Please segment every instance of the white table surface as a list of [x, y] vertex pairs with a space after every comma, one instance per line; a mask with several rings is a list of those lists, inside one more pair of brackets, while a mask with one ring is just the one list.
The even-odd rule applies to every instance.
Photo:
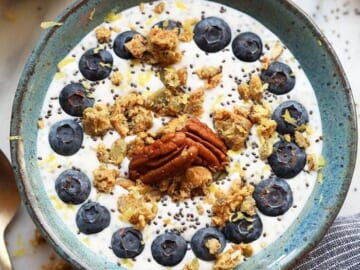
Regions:
[[[54, 20], [57, 14], [69, 4], [72, 0], [0, 0], [0, 124], [0, 147], [9, 158], [10, 154], [8, 140], [12, 102], [19, 77], [28, 56], [41, 33], [40, 22], [46, 20]], [[360, 101], [360, 78], [360, 0], [355, 0], [294, 0], [310, 15], [323, 31], [332, 44], [344, 67], [351, 85], [356, 104]], [[33, 238], [35, 228], [23, 205], [21, 206], [14, 221], [9, 228], [6, 237], [13, 262], [16, 270], [28, 269], [36, 270], [49, 261], [49, 255], [53, 253], [50, 247], [46, 245], [35, 248], [30, 245], [29, 240]], [[349, 215], [360, 211], [360, 199], [359, 195], [360, 181], [360, 168], [357, 164], [351, 187], [339, 215]]]

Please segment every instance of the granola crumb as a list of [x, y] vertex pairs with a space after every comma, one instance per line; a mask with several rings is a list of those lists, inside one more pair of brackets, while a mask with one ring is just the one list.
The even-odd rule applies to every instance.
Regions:
[[248, 184], [244, 184], [241, 179], [238, 179], [233, 181], [230, 188], [227, 194], [220, 190], [215, 191], [215, 201], [212, 207], [212, 212], [213, 214], [212, 219], [212, 223], [216, 226], [223, 227], [230, 218], [235, 211], [240, 209], [240, 211], [252, 216], [256, 214], [255, 207], [255, 202], [252, 196], [254, 190], [254, 186]]
[[193, 34], [194, 36], [193, 30], [193, 26], [199, 21], [195, 18], [191, 19], [186, 19], [183, 24], [183, 30], [180, 34], [179, 36], [179, 40], [183, 42], [191, 42], [193, 39]]
[[184, 108], [185, 113], [187, 113], [196, 116], [200, 116], [203, 114], [204, 110], [203, 111], [204, 94], [204, 90], [203, 88], [199, 88], [197, 89], [191, 93], [187, 104], [185, 106], [185, 110]]
[[218, 85], [219, 85], [222, 79], [222, 70], [221, 66], [217, 67], [213, 66], [206, 66], [196, 70], [197, 77], [198, 76], [201, 80], [205, 80], [204, 87], [206, 89], [210, 89], [214, 88]]
[[136, 155], [142, 153], [142, 150], [144, 146], [150, 144], [154, 142], [154, 134], [151, 134], [147, 132], [139, 132], [136, 137], [127, 144], [127, 149], [126, 154], [127, 152], [127, 157], [130, 159]]
[[159, 3], [154, 7], [154, 11], [156, 14], [160, 14], [164, 12], [165, 6], [165, 2], [161, 2]]
[[122, 83], [123, 79], [123, 75], [119, 72], [113, 72], [111, 77], [111, 81], [113, 85], [118, 86]]
[[111, 37], [111, 30], [110, 30], [107, 28], [102, 26], [102, 27], [97, 28], [95, 31], [96, 37], [99, 43], [106, 43], [110, 41]]
[[37, 123], [38, 129], [40, 129], [44, 128], [44, 123], [43, 119], [39, 119]]
[[201, 217], [203, 215], [205, 210], [204, 209], [203, 205], [200, 203], [199, 202], [196, 206], [197, 212]]
[[210, 251], [208, 252], [213, 255], [219, 253], [219, 251], [221, 248], [221, 244], [218, 239], [214, 238], [211, 238], [207, 240], [205, 244], [206, 248]]
[[309, 139], [300, 132], [299, 131], [295, 131], [294, 137], [295, 135], [295, 141], [298, 145], [300, 147], [304, 148], [308, 148], [310, 145]]
[[129, 188], [129, 193], [122, 195], [118, 198], [118, 210], [120, 214], [120, 218], [124, 221], [127, 221], [134, 225], [135, 229], [143, 230], [149, 222], [151, 222], [156, 216], [158, 209], [157, 204], [154, 197], [151, 196], [150, 187], [143, 184], [138, 184], [133, 187]]
[[265, 160], [272, 154], [273, 150], [273, 145], [269, 140], [265, 140], [261, 145], [259, 149], [259, 155], [261, 160]]
[[309, 153], [311, 154], [307, 154], [307, 160], [308, 170], [311, 171], [317, 171], [319, 167], [318, 160], [317, 156], [313, 153]]
[[147, 49], [147, 42], [145, 38], [141, 35], [140, 34], [136, 34], [130, 41], [125, 44], [125, 46], [130, 53], [131, 53], [133, 57], [138, 58], [142, 58]]
[[111, 127], [111, 125], [109, 117], [110, 116], [108, 107], [106, 105], [102, 104], [97, 104], [93, 107], [90, 107], [85, 109], [83, 113], [83, 117], [82, 122], [85, 133], [92, 136], [104, 136]]
[[187, 83], [188, 76], [187, 69], [185, 66], [184, 68], [182, 68], [178, 70], [177, 71], [177, 75], [179, 79], [180, 83], [181, 86], [185, 86]]
[[180, 189], [180, 195], [182, 199], [193, 197], [195, 191], [201, 194], [204, 195], [208, 194], [209, 187], [213, 180], [212, 174], [206, 167], [198, 166], [194, 166], [189, 168], [185, 171], [185, 177], [182, 179]]
[[217, 255], [216, 258], [213, 268], [213, 270], [231, 270], [235, 268], [244, 258], [249, 256], [253, 253], [251, 245], [242, 243], [237, 245], [233, 244], [228, 250]]
[[46, 242], [45, 238], [42, 235], [38, 229], [35, 229], [34, 234], [34, 239], [32, 239], [30, 240], [30, 244], [34, 247], [36, 247], [44, 245]]
[[218, 109], [213, 112], [213, 119], [214, 127], [218, 134], [224, 141], [227, 146], [231, 149], [235, 151], [241, 150], [245, 147], [245, 143], [250, 133], [252, 125], [251, 121], [245, 116], [246, 114], [239, 108], [235, 108], [234, 111], [230, 111], [223, 109]]
[[184, 265], [183, 270], [199, 270], [199, 260], [197, 258], [193, 258], [191, 262]]
[[113, 189], [114, 187], [116, 182], [116, 178], [119, 174], [118, 170], [113, 169], [109, 169], [106, 165], [100, 165], [98, 168], [93, 171], [93, 175], [94, 179], [93, 183], [95, 188], [99, 191], [97, 192], [110, 193]]
[[145, 10], [145, 5], [142, 1], [139, 5], [139, 8], [140, 12], [144, 12]]

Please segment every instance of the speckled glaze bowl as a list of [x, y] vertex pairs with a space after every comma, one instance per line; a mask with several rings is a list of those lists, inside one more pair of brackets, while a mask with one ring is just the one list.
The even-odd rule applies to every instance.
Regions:
[[[323, 181], [318, 181], [305, 207], [296, 221], [278, 240], [242, 264], [238, 269], [289, 269], [307, 252], [311, 250], [322, 237], [336, 216], [343, 202], [352, 178], [356, 156], [357, 132], [354, 104], [349, 85], [339, 62], [328, 42], [308, 17], [289, 1], [279, 0], [225, 0], [217, 1], [247, 13], [265, 25], [279, 37], [298, 59], [316, 92], [323, 125], [323, 155], [327, 163], [323, 171]], [[11, 135], [21, 136], [19, 140], [11, 140], [12, 159], [16, 174], [18, 185], [23, 199], [31, 216], [44, 235], [60, 255], [80, 269], [124, 269], [106, 261], [87, 249], [82, 248], [82, 244], [67, 228], [54, 211], [50, 201], [43, 187], [37, 163], [37, 148], [36, 144], [37, 130], [37, 121], [47, 89], [56, 71], [56, 65], [82, 38], [88, 32], [102, 22], [105, 15], [115, 8], [118, 11], [139, 4], [138, 0], [127, 1], [109, 0], [80, 0], [71, 5], [57, 19], [63, 26], [46, 30], [34, 50], [25, 68], [20, 80], [14, 101], [11, 128]], [[87, 19], [94, 7], [97, 13], [92, 20]]]

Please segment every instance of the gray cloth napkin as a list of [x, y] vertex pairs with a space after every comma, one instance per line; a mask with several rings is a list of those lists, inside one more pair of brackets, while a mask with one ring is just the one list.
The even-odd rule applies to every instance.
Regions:
[[360, 213], [353, 216], [337, 218], [327, 233], [315, 249], [311, 251], [308, 255], [303, 258], [300, 262], [293, 270], [311, 270], [315, 269], [320, 270], [360, 270]]

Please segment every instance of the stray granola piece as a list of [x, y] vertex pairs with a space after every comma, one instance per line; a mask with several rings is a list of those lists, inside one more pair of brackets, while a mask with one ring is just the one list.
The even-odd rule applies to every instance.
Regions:
[[251, 130], [252, 124], [239, 107], [238, 109], [235, 108], [233, 112], [227, 110], [221, 109], [215, 110], [213, 113], [213, 121], [215, 130], [224, 141], [227, 146], [232, 150], [237, 151], [243, 148]]
[[109, 156], [110, 162], [116, 165], [120, 165], [126, 155], [127, 146], [125, 141], [121, 138], [116, 139], [111, 146]]
[[180, 194], [183, 199], [193, 197], [191, 193], [197, 192], [196, 194], [204, 195], [208, 194], [210, 185], [212, 183], [213, 179], [211, 172], [205, 167], [199, 166], [189, 167], [185, 172], [185, 176], [181, 182], [180, 190]]
[[181, 52], [178, 47], [178, 29], [169, 30], [158, 28], [160, 27], [156, 26], [152, 28], [148, 36], [148, 40], [147, 51], [143, 58], [148, 64], [163, 66], [167, 66], [178, 63], [182, 60], [182, 56]]
[[205, 244], [205, 245], [209, 251], [210, 254], [214, 255], [218, 253], [221, 248], [221, 244], [218, 239], [214, 238], [209, 238], [211, 239], [208, 239], [206, 243]]
[[201, 116], [203, 113], [204, 112], [203, 108], [204, 96], [204, 90], [203, 88], [199, 88], [197, 89], [191, 93], [189, 98], [188, 103], [186, 103], [184, 111], [189, 114], [196, 116]]
[[136, 138], [129, 142], [127, 148], [127, 157], [130, 159], [134, 157], [134, 156], [142, 153], [144, 147], [154, 142], [154, 135], [147, 132], [139, 132], [141, 133], [137, 134]]
[[142, 58], [147, 49], [147, 41], [142, 35], [138, 34], [135, 34], [132, 39], [126, 43], [125, 44], [126, 49], [130, 52], [132, 56], [139, 59], [140, 58]]
[[255, 104], [251, 106], [250, 111], [249, 117], [252, 123], [255, 124], [259, 124], [263, 118], [267, 119], [271, 118], [272, 112], [270, 107], [266, 104]]
[[307, 154], [307, 160], [308, 170], [311, 171], [317, 171], [319, 167], [318, 160], [316, 154], [312, 153], [308, 153], [310, 154]]
[[231, 270], [235, 269], [244, 258], [244, 257], [248, 257], [252, 255], [253, 251], [251, 246], [252, 245], [240, 243], [242, 244], [233, 245], [227, 250], [217, 255], [216, 258], [213, 268], [213, 270]]
[[38, 229], [35, 229], [34, 234], [34, 239], [30, 240], [30, 242], [33, 247], [37, 247], [45, 244], [46, 242], [45, 238], [42, 235]]
[[195, 18], [191, 19], [186, 19], [182, 25], [183, 25], [183, 30], [180, 34], [179, 36], [179, 40], [183, 42], [191, 42], [193, 39], [194, 34], [193, 31], [193, 26], [199, 21]]
[[165, 116], [176, 116], [180, 114], [184, 113], [185, 108], [189, 101], [190, 95], [179, 90], [175, 89], [171, 90], [163, 88], [154, 92], [146, 101], [146, 107], [151, 110], [160, 115]]
[[273, 150], [273, 145], [269, 140], [265, 140], [260, 146], [259, 151], [259, 155], [261, 160], [265, 160], [272, 154]]
[[284, 134], [284, 136], [283, 136], [285, 141], [290, 142], [291, 142], [291, 135], [289, 134]]
[[307, 148], [311, 145], [310, 144], [308, 137], [307, 137], [302, 133], [296, 130], [294, 136], [295, 134], [295, 141], [298, 145], [298, 146], [303, 148]]
[[105, 144], [101, 143], [99, 143], [97, 147], [97, 157], [100, 162], [105, 163], [109, 163], [110, 158], [110, 154], [108, 153], [110, 152], [107, 148]]
[[260, 138], [270, 139], [275, 133], [277, 125], [276, 121], [271, 119], [262, 118], [256, 128], [257, 133]]
[[278, 61], [276, 60], [280, 57], [284, 50], [284, 48], [280, 41], [277, 40], [274, 46], [274, 47], [271, 48], [270, 55], [270, 60], [271, 62]]
[[115, 185], [116, 181], [116, 176], [117, 178], [119, 174], [118, 170], [113, 169], [109, 169], [106, 165], [100, 165], [98, 168], [93, 171], [94, 182], [93, 183], [95, 187], [99, 192], [110, 193], [113, 189]]
[[189, 263], [184, 265], [184, 266], [183, 270], [199, 270], [199, 262], [197, 258], [195, 258]]
[[251, 77], [249, 84], [250, 89], [250, 93], [251, 97], [253, 100], [258, 102], [259, 101], [262, 99], [262, 95], [263, 87], [262, 82], [259, 75], [257, 74], [253, 74]]
[[120, 85], [123, 80], [123, 77], [121, 73], [119, 72], [113, 72], [111, 77], [111, 81], [113, 85], [118, 86]]
[[246, 101], [250, 100], [251, 95], [250, 94], [250, 88], [248, 84], [246, 83], [242, 83], [238, 85], [238, 91], [241, 97], [244, 101]]
[[37, 123], [38, 129], [40, 129], [44, 128], [44, 124], [43, 119], [39, 119]]
[[103, 26], [98, 28], [95, 31], [96, 37], [99, 43], [106, 43], [110, 41], [111, 37], [111, 30]]
[[160, 78], [164, 84], [166, 88], [173, 89], [173, 88], [177, 88], [181, 85], [180, 80], [180, 79], [177, 72], [174, 68], [168, 67], [166, 68], [164, 68], [160, 73]]
[[139, 8], [140, 12], [144, 12], [145, 10], [145, 5], [142, 1], [139, 5]]
[[187, 82], [188, 77], [187, 68], [185, 67], [177, 70], [177, 75], [179, 79], [180, 83], [181, 86], [185, 86]]
[[252, 196], [254, 190], [254, 186], [247, 184], [243, 183], [241, 179], [238, 179], [233, 181], [230, 188], [227, 194], [220, 190], [215, 191], [215, 201], [212, 207], [212, 214], [213, 212], [212, 222], [215, 226], [222, 227], [224, 226], [234, 212], [240, 209], [243, 212], [251, 216], [256, 215], [255, 206], [255, 201]]
[[85, 133], [92, 136], [104, 136], [111, 127], [109, 110], [107, 106], [103, 104], [97, 104], [93, 107], [89, 107], [84, 110], [82, 122]]
[[153, 121], [152, 113], [144, 107], [144, 100], [142, 96], [138, 93], [133, 92], [121, 97], [116, 99], [115, 103], [112, 107], [112, 109], [110, 117], [110, 121], [115, 130], [119, 133], [122, 138], [128, 135], [134, 135], [140, 132], [145, 131], [152, 127]]
[[142, 187], [135, 186], [129, 188], [129, 192], [120, 196], [117, 203], [120, 216], [121, 220], [127, 221], [134, 225], [135, 228], [139, 230], [143, 230], [156, 216], [158, 209], [157, 204], [154, 198], [143, 193]]
[[181, 115], [175, 118], [173, 118], [164, 125], [158, 130], [157, 135], [160, 136], [164, 135], [167, 133], [171, 133], [182, 130], [185, 126], [186, 122], [189, 118], [189, 116], [185, 114], [183, 115]]
[[136, 183], [133, 181], [129, 179], [123, 178], [119, 178], [121, 179], [117, 179], [116, 184], [127, 190], [129, 190], [130, 187], [134, 187]]
[[196, 206], [197, 212], [200, 216], [204, 214], [204, 208], [202, 204], [200, 203], [199, 202]]
[[156, 14], [160, 14], [163, 13], [163, 12], [165, 8], [165, 2], [161, 2], [159, 3], [154, 7], [154, 11]]
[[205, 80], [205, 84], [204, 85], [205, 89], [211, 89], [216, 87], [216, 86], [220, 84], [222, 77], [222, 68], [221, 66], [217, 67], [213, 66], [206, 66], [196, 70], [196, 73], [200, 79]]

